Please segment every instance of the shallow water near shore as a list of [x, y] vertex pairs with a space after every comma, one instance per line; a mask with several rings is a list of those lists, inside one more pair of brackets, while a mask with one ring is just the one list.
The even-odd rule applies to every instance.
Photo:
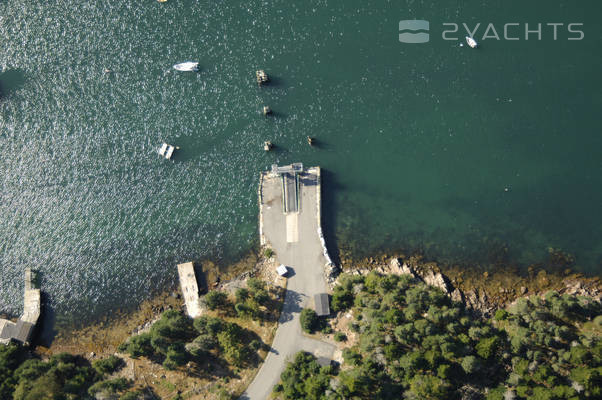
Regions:
[[[389, 249], [421, 250], [429, 257], [452, 262], [486, 265], [502, 261], [524, 265], [547, 260], [549, 247], [575, 255], [577, 269], [596, 275], [602, 271], [602, 194], [600, 117], [602, 80], [600, 76], [602, 29], [594, 19], [602, 10], [600, 2], [514, 2], [486, 6], [474, 0], [447, 6], [435, 2], [309, 1], [300, 6], [281, 1], [208, 4], [195, 1], [143, 2], [59, 2], [23, 1], [0, 2], [0, 133], [2, 181], [0, 208], [0, 311], [17, 315], [22, 307], [23, 271], [27, 266], [41, 270], [41, 282], [60, 325], [96, 316], [114, 308], [132, 306], [176, 280], [176, 263], [210, 258], [226, 265], [257, 245], [257, 189], [259, 172], [274, 163], [300, 162], [324, 167], [325, 228], [333, 242], [359, 256]], [[483, 40], [476, 51], [441, 38], [443, 22], [481, 24], [477, 40], [491, 21], [501, 33], [506, 22], [583, 23], [584, 41], [567, 41], [567, 30], [559, 30], [557, 41], [545, 30], [541, 41]], [[409, 18], [431, 21], [431, 42], [417, 46], [398, 42], [398, 22]], [[160, 159], [156, 152], [163, 141], [180, 147], [172, 162]], [[171, 65], [188, 60], [200, 61], [200, 73], [177, 73]], [[273, 80], [260, 90], [254, 81], [254, 70], [264, 68]], [[273, 153], [262, 152], [264, 139], [277, 145]], [[276, 112], [266, 119], [259, 112], [267, 104]], [[316, 137], [316, 146], [308, 147], [305, 136]]]

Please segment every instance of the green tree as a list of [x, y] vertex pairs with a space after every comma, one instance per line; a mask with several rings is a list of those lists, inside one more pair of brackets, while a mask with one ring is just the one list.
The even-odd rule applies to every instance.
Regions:
[[14, 376], [14, 372], [17, 368], [26, 358], [26, 353], [22, 346], [14, 344], [7, 345], [0, 345], [0, 399], [9, 399], [17, 383], [17, 380]]
[[243, 303], [249, 298], [250, 294], [249, 290], [245, 288], [240, 288], [236, 290], [235, 295], [236, 303]]
[[507, 390], [505, 386], [502, 385], [500, 386], [489, 390], [486, 397], [486, 400], [504, 400], [504, 396]]
[[222, 330], [224, 325], [221, 319], [204, 315], [194, 320], [193, 325], [197, 332], [203, 335], [208, 334], [206, 335], [216, 336]]
[[472, 356], [467, 356], [462, 359], [461, 364], [462, 368], [466, 374], [471, 374], [475, 372], [478, 369], [479, 365], [478, 360], [476, 357]]
[[334, 340], [338, 342], [342, 342], [347, 340], [347, 336], [342, 332], [336, 332], [334, 335]]
[[245, 362], [249, 361], [253, 353], [246, 340], [247, 336], [246, 331], [238, 325], [234, 323], [229, 323], [224, 326], [224, 328], [217, 336], [218, 343], [226, 361], [234, 365], [239, 367], [245, 364]]
[[192, 343], [185, 345], [190, 354], [194, 357], [202, 357], [208, 354], [212, 350], [216, 348], [218, 344], [217, 342], [217, 338], [209, 334], [203, 334], [194, 339]]
[[247, 286], [252, 295], [261, 290], [265, 290], [265, 283], [259, 279], [255, 278], [249, 278], [247, 281]]
[[592, 397], [597, 397], [602, 396], [602, 367], [593, 368], [579, 367], [573, 369], [570, 373], [570, 378], [584, 387], [588, 395]]
[[227, 296], [224, 292], [216, 291], [209, 291], [205, 296], [205, 300], [207, 307], [211, 310], [215, 310], [219, 309], [221, 310], [225, 310], [229, 304]]
[[410, 389], [404, 393], [404, 397], [409, 400], [414, 400], [447, 399], [449, 395], [449, 389], [450, 387], [448, 383], [441, 379], [431, 375], [419, 374], [410, 379]]
[[125, 363], [122, 358], [112, 355], [109, 357], [104, 359], [98, 360], [93, 362], [93, 367], [100, 375], [107, 374], [111, 374], [125, 366]]
[[362, 358], [360, 354], [357, 352], [349, 348], [344, 348], [342, 352], [342, 355], [345, 363], [348, 364], [356, 366], [361, 365]]
[[150, 333], [144, 333], [139, 335], [131, 337], [126, 343], [124, 348], [120, 346], [120, 350], [125, 351], [132, 357], [135, 358], [142, 356], [150, 357], [154, 354], [154, 350], [151, 344], [151, 337]]
[[127, 389], [131, 386], [131, 382], [124, 378], [118, 378], [114, 379], [108, 380], [98, 382], [91, 386], [88, 390], [89, 395], [94, 397], [98, 394], [102, 394], [107, 395], [115, 394], [123, 391]]
[[342, 286], [336, 286], [333, 294], [331, 303], [331, 307], [334, 312], [338, 312], [345, 311], [353, 305], [353, 293], [349, 290], [344, 289]]
[[264, 289], [260, 289], [253, 292], [253, 300], [259, 304], [260, 305], [265, 306], [269, 303], [270, 299], [269, 293]]
[[305, 308], [301, 311], [300, 318], [300, 323], [303, 330], [308, 333], [313, 333], [317, 329], [319, 318], [313, 309]]
[[167, 351], [165, 361], [164, 359], [163, 365], [166, 369], [171, 370], [183, 365], [187, 362], [188, 356], [186, 351], [183, 345], [178, 343], [179, 344], [174, 344], [170, 345]]
[[497, 336], [492, 336], [492, 337], [480, 339], [476, 346], [476, 351], [478, 355], [482, 358], [486, 360], [492, 358], [496, 353], [498, 349], [499, 345], [499, 340]]
[[305, 399], [312, 400], [324, 399], [324, 393], [329, 388], [330, 376], [331, 371], [318, 365], [314, 356], [308, 353], [302, 352], [297, 353], [293, 362], [289, 362], [284, 370], [281, 374], [281, 380], [279, 385], [275, 389], [284, 399], [289, 400]]
[[131, 391], [124, 393], [120, 398], [119, 396], [119, 400], [141, 400], [145, 397], [144, 396], [143, 392], [139, 390], [134, 390], [136, 391]]
[[95, 370], [85, 363], [83, 359], [66, 353], [62, 353], [51, 357], [47, 362], [31, 359], [24, 362], [15, 370], [14, 377], [18, 380], [18, 384], [15, 388], [12, 398], [16, 400], [83, 398], [87, 390], [99, 377]]
[[244, 303], [237, 303], [234, 307], [238, 317], [243, 318], [248, 318], [253, 316], [253, 309]]
[[497, 309], [495, 315], [495, 320], [500, 321], [505, 320], [508, 318], [509, 314], [506, 310], [502, 309]]
[[20, 381], [13, 394], [13, 400], [27, 400], [60, 399], [64, 394], [61, 383], [53, 375], [44, 375], [33, 381], [25, 380]]

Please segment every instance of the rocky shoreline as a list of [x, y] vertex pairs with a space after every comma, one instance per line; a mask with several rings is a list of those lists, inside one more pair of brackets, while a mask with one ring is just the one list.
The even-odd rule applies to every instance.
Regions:
[[551, 290], [555, 290], [562, 294], [590, 297], [598, 302], [602, 302], [602, 281], [597, 277], [586, 277], [578, 273], [566, 271], [562, 274], [558, 273], [549, 274], [544, 270], [536, 272], [530, 268], [528, 275], [523, 276], [514, 271], [503, 270], [493, 274], [486, 272], [481, 273], [467, 269], [452, 268], [445, 270], [435, 263], [422, 261], [419, 257], [411, 257], [407, 259], [400, 257], [392, 257], [387, 263], [385, 255], [379, 261], [373, 257], [347, 267], [343, 270], [326, 265], [325, 274], [331, 288], [336, 285], [338, 274], [342, 272], [358, 275], [363, 275], [373, 271], [383, 274], [407, 274], [430, 285], [440, 288], [444, 292], [453, 300], [462, 303], [477, 314], [487, 317], [492, 316], [495, 311], [510, 304], [520, 297], [535, 295], [541, 295]]
[[[455, 301], [461, 302], [479, 315], [490, 316], [499, 308], [507, 306], [520, 297], [542, 294], [551, 290], [574, 295], [590, 297], [598, 301], [602, 301], [602, 282], [599, 277], [586, 277], [581, 274], [568, 271], [549, 273], [542, 269], [529, 268], [524, 275], [510, 268], [502, 269], [494, 273], [456, 266], [442, 266], [433, 262], [426, 262], [419, 256], [389, 256], [385, 254], [352, 262], [345, 260], [343, 268], [331, 263], [324, 266], [325, 277], [331, 288], [335, 286], [340, 273], [366, 274], [373, 270], [383, 274], [409, 274], [426, 283], [440, 288]], [[162, 292], [161, 294], [143, 303], [136, 311], [123, 314], [109, 322], [98, 322], [83, 329], [65, 333], [58, 336], [50, 349], [41, 349], [41, 353], [55, 353], [61, 351], [68, 351], [81, 354], [88, 354], [104, 347], [110, 352], [122, 341], [130, 335], [146, 328], [167, 308], [182, 308], [182, 302], [177, 291]], [[206, 261], [202, 263], [207, 286], [230, 291], [238, 287], [239, 283], [252, 276], [257, 276], [267, 281], [282, 285], [275, 271], [276, 261], [275, 257], [265, 258], [263, 254], [267, 248], [262, 247], [259, 253], [251, 252], [238, 262], [225, 269], [226, 273], [220, 273], [221, 269], [216, 264]]]

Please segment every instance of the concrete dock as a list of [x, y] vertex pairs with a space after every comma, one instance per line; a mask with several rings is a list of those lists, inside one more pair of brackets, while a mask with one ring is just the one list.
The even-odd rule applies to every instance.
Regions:
[[197, 318], [202, 314], [202, 310], [200, 303], [199, 290], [193, 263], [190, 262], [177, 265], [181, 289], [184, 299], [188, 315], [192, 318]]
[[7, 344], [13, 341], [17, 341], [27, 345], [29, 344], [41, 312], [41, 293], [40, 289], [35, 287], [35, 274], [30, 268], [26, 268], [25, 273], [24, 308], [22, 314], [16, 323], [5, 319], [0, 319], [0, 344]]
[[240, 399], [263, 400], [268, 398], [286, 364], [299, 350], [308, 351], [317, 357], [332, 358], [335, 346], [304, 336], [299, 321], [300, 312], [305, 307], [313, 307], [314, 295], [326, 292], [327, 287], [324, 275], [324, 267], [329, 261], [325, 256], [320, 235], [320, 193], [321, 187], [319, 167], [304, 169], [300, 163], [285, 167], [272, 167], [272, 171], [261, 173], [259, 195], [260, 216], [259, 221], [261, 243], [270, 247], [274, 250], [279, 263], [289, 266], [289, 275], [283, 308], [270, 352], [255, 378]]

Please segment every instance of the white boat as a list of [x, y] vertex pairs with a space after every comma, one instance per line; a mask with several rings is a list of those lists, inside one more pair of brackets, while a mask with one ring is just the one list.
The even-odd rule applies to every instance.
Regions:
[[163, 143], [161, 147], [158, 151], [159, 155], [169, 160], [172, 157], [173, 153], [177, 147]]
[[465, 38], [468, 45], [472, 48], [476, 48], [478, 45], [478, 44], [474, 38], [467, 36]]
[[176, 64], [172, 67], [179, 71], [198, 71], [198, 62], [184, 62], [182, 63]]

